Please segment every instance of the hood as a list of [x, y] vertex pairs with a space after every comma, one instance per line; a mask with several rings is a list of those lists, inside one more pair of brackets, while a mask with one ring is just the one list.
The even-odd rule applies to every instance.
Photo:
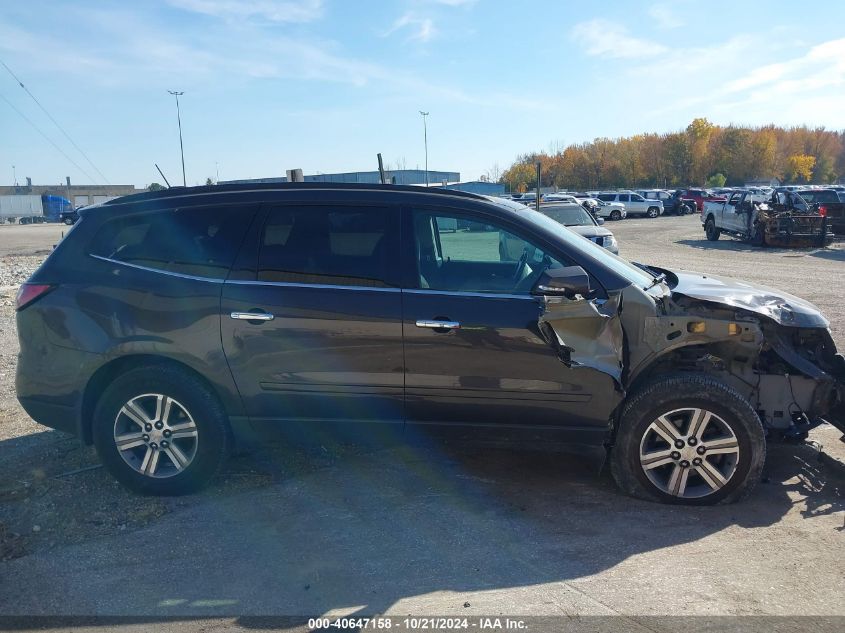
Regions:
[[671, 283], [674, 276], [678, 283], [670, 284], [672, 292], [692, 298], [721, 304], [749, 311], [769, 318], [781, 325], [794, 327], [825, 328], [829, 327], [829, 322], [813, 304], [793, 295], [764, 286], [725, 277], [690, 272], [665, 270]]
[[588, 238], [611, 236], [612, 232], [605, 228], [600, 226], [591, 226], [567, 226], [567, 228], [580, 235]]

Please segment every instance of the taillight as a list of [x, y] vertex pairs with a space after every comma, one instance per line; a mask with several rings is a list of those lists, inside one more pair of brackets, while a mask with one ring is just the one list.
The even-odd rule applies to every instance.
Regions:
[[16, 310], [20, 310], [42, 297], [56, 287], [54, 285], [42, 284], [36, 284], [24, 283], [20, 287], [16, 296]]
[[827, 207], [822, 205], [818, 207], [818, 211], [820, 216], [825, 217], [827, 213]]

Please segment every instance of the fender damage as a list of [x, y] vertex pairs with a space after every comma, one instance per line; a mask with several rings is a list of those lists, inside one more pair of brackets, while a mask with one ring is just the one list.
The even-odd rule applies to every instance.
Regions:
[[732, 386], [754, 406], [771, 438], [802, 440], [810, 429], [826, 420], [845, 433], [845, 359], [837, 351], [828, 329], [829, 323], [811, 303], [773, 289], [719, 277], [665, 271], [671, 278], [672, 292], [656, 300], [631, 287], [600, 304], [579, 297], [546, 299], [538, 323], [540, 332], [564, 364], [602, 375], [614, 388], [617, 408], [628, 393], [650, 376], [662, 373], [697, 372], [711, 375]]

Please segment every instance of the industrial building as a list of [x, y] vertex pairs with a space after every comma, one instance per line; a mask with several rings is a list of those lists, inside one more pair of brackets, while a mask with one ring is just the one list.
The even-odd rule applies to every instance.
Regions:
[[[371, 184], [380, 184], [380, 175], [378, 171], [364, 171], [360, 172], [350, 172], [323, 174], [304, 175], [304, 182], [360, 183]], [[426, 170], [408, 169], [406, 170], [391, 170], [385, 172], [387, 177], [393, 184], [404, 185], [426, 185]], [[460, 179], [460, 172], [436, 171], [428, 170], [428, 183], [436, 184], [458, 183]], [[220, 184], [278, 183], [287, 182], [287, 177], [278, 177], [221, 181]]]
[[140, 189], [132, 185], [73, 185], [68, 178], [64, 184], [48, 185], [33, 185], [30, 178], [26, 178], [26, 185], [0, 186], [0, 195], [49, 195], [62, 197], [70, 201], [74, 208], [107, 201], [113, 198], [143, 192], [147, 189]]

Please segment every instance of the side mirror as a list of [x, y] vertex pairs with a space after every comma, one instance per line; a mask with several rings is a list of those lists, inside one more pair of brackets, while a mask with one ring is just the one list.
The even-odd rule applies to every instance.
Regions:
[[605, 222], [604, 218], [598, 217], [596, 220], [598, 225], [602, 225], [606, 223]]
[[577, 295], [588, 297], [591, 293], [589, 276], [585, 270], [578, 265], [554, 269], [548, 269], [544, 271], [531, 291], [533, 295], [544, 296], [560, 296], [572, 299]]

